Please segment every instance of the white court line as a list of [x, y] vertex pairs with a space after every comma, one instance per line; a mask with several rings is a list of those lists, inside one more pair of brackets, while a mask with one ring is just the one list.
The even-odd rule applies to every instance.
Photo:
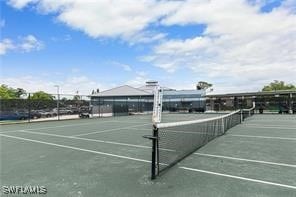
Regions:
[[[49, 136], [58, 137], [64, 138], [81, 140], [95, 142], [110, 144], [125, 146], [132, 147], [140, 148], [151, 149], [151, 146], [146, 146], [144, 145], [152, 142], [148, 141], [142, 145], [137, 145], [133, 144], [123, 143], [111, 141], [97, 140], [93, 139], [76, 137], [72, 136], [68, 136], [53, 134], [36, 132], [23, 130], [24, 131], [18, 131], [20, 132], [33, 134]], [[208, 154], [200, 153], [192, 153], [195, 155], [200, 155], [204, 156], [220, 158], [236, 160], [243, 161], [259, 163], [266, 164], [275, 165], [279, 166], [292, 167], [296, 168], [296, 165], [281, 163], [270, 162], [257, 160], [253, 160], [240, 158], [224, 156]], [[176, 151], [174, 150], [166, 149], [162, 149], [160, 150], [169, 151]]]
[[230, 134], [225, 135], [228, 136], [240, 137], [255, 138], [268, 139], [272, 139], [287, 140], [291, 140], [295, 141], [296, 139], [296, 138], [292, 138], [278, 137], [262, 136], [246, 135]]
[[[139, 123], [138, 124], [140, 123], [141, 124], [144, 123], [143, 124], [148, 122], [146, 120], [145, 122], [141, 121], [137, 122], [125, 121], [111, 121], [113, 122], [118, 123], [122, 123], [135, 124]], [[150, 120], [151, 124], [152, 124], [152, 123]]]
[[258, 125], [258, 126], [251, 124], [253, 125], [249, 124], [248, 125], [244, 125], [245, 127], [252, 128], [267, 128], [276, 129], [291, 130], [296, 130], [296, 127], [288, 127], [274, 126], [262, 126]]
[[[0, 134], [0, 136], [26, 141], [34, 142], [36, 143], [49, 145], [57, 147], [65, 148], [75, 150], [103, 155], [119, 158], [125, 159], [142, 162], [148, 163], [152, 163], [150, 161], [146, 160], [140, 159], [124, 156], [114, 154], [103, 152], [96, 151], [87, 149], [80, 148], [72, 146], [63, 145], [59, 144], [46, 142], [37, 140], [34, 140], [26, 138], [11, 136], [3, 134]], [[225, 174], [208, 171], [190, 168], [184, 167], [178, 167], [181, 169], [205, 173], [214, 175], [227, 177], [237, 179], [243, 180], [260, 183], [270, 185], [288, 188], [292, 189], [296, 189], [296, 186], [294, 186], [282, 184], [264, 181], [262, 180], [253, 179], [242, 177]], [[161, 165], [165, 165], [167, 164], [163, 164]]]
[[296, 168], [296, 165], [281, 163], [271, 162], [256, 160], [247, 159], [234, 157], [224, 156], [220, 155], [216, 155], [201, 153], [192, 153], [195, 155], [199, 155], [209, 157], [220, 158], [234, 160], [250, 162], [258, 163], [263, 164], [275, 165], [279, 166], [290, 167]]
[[[31, 130], [29, 131], [37, 130], [52, 129], [57, 128], [72, 127], [80, 126], [85, 125], [96, 125], [93, 123], [98, 123], [102, 124], [107, 123], [112, 123], [115, 121], [103, 121], [101, 122], [91, 122], [87, 123], [75, 124], [61, 125], [57, 126], [45, 127], [34, 128], [28, 129], [25, 130]], [[19, 129], [21, 130], [17, 130], [1, 131], [0, 133], [6, 133], [20, 131], [23, 129]]]
[[79, 134], [77, 135], [72, 135], [76, 137], [77, 137], [89, 135], [94, 134], [103, 133], [112, 131], [116, 131], [119, 130], [132, 128], [137, 127], [149, 125], [153, 125], [150, 123], [145, 124], [137, 125], [125, 127], [110, 129], [109, 129], [101, 131], [86, 133]]
[[294, 120], [295, 120], [295, 118], [291, 119], [293, 118], [289, 119], [280, 119], [276, 118], [276, 119], [262, 120], [260, 120], [256, 119], [251, 121], [253, 122], [257, 122], [255, 123], [260, 122], [258, 123], [263, 122], [275, 122], [273, 121], [282, 122], [290, 122]]
[[135, 161], [139, 161], [147, 163], [151, 163], [151, 161], [140, 159], [124, 156], [114, 154], [103, 152], [86, 149], [76, 147], [72, 146], [63, 145], [54, 143], [47, 142], [36, 140], [25, 138], [13, 136], [2, 134], [0, 134], [0, 136], [6, 137], [9, 138], [18, 139], [18, 140], [34, 142], [36, 143], [49, 145], [59, 147], [64, 148], [81, 151], [86, 152], [94, 153], [97, 154], [109, 156], [119, 158], [131, 160]]
[[[275, 124], [277, 125], [273, 124], [259, 124], [251, 123], [252, 122], [248, 123], [242, 124], [248, 126], [248, 125], [261, 126], [266, 126], [277, 127], [288, 126], [286, 125], [281, 125]], [[296, 126], [296, 125], [292, 125], [295, 126]]]
[[289, 185], [276, 183], [274, 182], [265, 181], [256, 179], [249, 178], [237, 176], [226, 174], [220, 173], [209, 171], [197, 169], [185, 167], [183, 165], [182, 167], [178, 167], [185, 170], [186, 170], [198, 172], [209, 174], [215, 175], [218, 176], [226, 177], [236, 179], [247, 181], [259, 183], [264, 184], [276, 186], [292, 189], [296, 189], [296, 186]]
[[110, 144], [126, 146], [133, 147], [142, 148], [151, 149], [151, 147], [147, 146], [131, 144], [117, 142], [111, 141], [98, 140], [86, 138], [77, 137], [73, 136], [67, 136], [55, 134], [43, 133], [30, 131], [24, 130], [20, 131], [17, 132], [19, 132], [32, 134], [41, 135], [56, 137], [71, 139], [74, 139], [86, 141], [96, 142]]
[[[82, 124], [78, 124], [64, 125], [56, 126], [46, 127], [42, 127], [36, 128], [26, 129], [29, 130], [41, 130], [48, 129], [57, 128], [70, 127], [84, 125], [88, 125], [85, 123], [80, 123]], [[1, 131], [0, 133], [7, 133], [20, 131], [22, 130], [10, 130], [6, 131]]]

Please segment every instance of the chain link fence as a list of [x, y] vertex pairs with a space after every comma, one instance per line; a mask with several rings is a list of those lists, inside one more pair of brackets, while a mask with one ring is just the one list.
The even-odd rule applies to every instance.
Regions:
[[[153, 112], [153, 96], [103, 97], [97, 97], [86, 95], [52, 94], [44, 98], [34, 96], [34, 93], [27, 93], [26, 96], [15, 99], [0, 99], [0, 123], [19, 122], [31, 122], [57, 120], [88, 118], [96, 118], [118, 116], [124, 116], [138, 114], [145, 114]], [[256, 105], [256, 113], [296, 113], [296, 93], [292, 93], [290, 94], [282, 94], [255, 96], [220, 97], [199, 98], [176, 98], [165, 96], [163, 100], [163, 111], [176, 112], [190, 112], [219, 111], [231, 111], [239, 109], [244, 109], [251, 108], [254, 101]]]
[[3, 121], [40, 121], [56, 120], [73, 119], [78, 119], [80, 114], [85, 111], [89, 112], [91, 102], [90, 97], [86, 96], [77, 95], [55, 94], [51, 94], [44, 97], [38, 97], [34, 96], [34, 93], [27, 93], [26, 95], [20, 98], [14, 99], [0, 99], [1, 104], [0, 115], [0, 119], [3, 123]]
[[281, 94], [267, 95], [245, 96], [211, 97], [207, 98], [206, 103], [206, 111], [228, 111], [240, 109], [244, 109], [251, 108], [253, 102], [255, 102], [256, 108], [256, 113], [281, 113], [279, 114], [286, 113], [296, 113], [296, 93], [291, 93], [287, 94]]
[[141, 113], [149, 113], [153, 111], [153, 97], [106, 97], [108, 98], [91, 97], [87, 95], [52, 94], [44, 98], [34, 96], [34, 93], [28, 93], [24, 96], [16, 99], [0, 99], [1, 108], [0, 109], [0, 122], [31, 122], [57, 120], [75, 119], [84, 118], [95, 118], [117, 116], [131, 115]]

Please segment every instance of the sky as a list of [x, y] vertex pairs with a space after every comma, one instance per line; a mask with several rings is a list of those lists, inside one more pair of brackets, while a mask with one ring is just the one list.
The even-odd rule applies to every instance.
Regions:
[[213, 84], [214, 93], [248, 92], [261, 90], [263, 86], [275, 80], [282, 80], [288, 83], [296, 84], [296, 0], [183, 0], [69, 0], [1, 0], [0, 37], [1, 78], [0, 83], [16, 88], [23, 88], [29, 92], [33, 92], [41, 90], [51, 93], [56, 93], [56, 85], [60, 85], [60, 93], [71, 94], [88, 94], [94, 89], [104, 90], [125, 84], [137, 87], [144, 85], [146, 80], [157, 80], [163, 86], [178, 89], [194, 89], [198, 81], [205, 81]]

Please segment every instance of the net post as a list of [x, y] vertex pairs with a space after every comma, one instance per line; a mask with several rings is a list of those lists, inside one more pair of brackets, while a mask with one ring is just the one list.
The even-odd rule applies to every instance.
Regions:
[[[151, 166], [151, 179], [153, 180], [155, 179], [159, 172], [159, 163], [158, 154], [159, 156], [158, 151], [158, 129], [154, 124], [153, 128], [153, 132], [152, 145], [152, 158], [151, 163], [152, 161]], [[156, 170], [157, 168], [157, 172]]]

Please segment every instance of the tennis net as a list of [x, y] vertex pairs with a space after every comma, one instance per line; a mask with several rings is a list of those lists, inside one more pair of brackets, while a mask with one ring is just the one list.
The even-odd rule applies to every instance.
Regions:
[[242, 109], [242, 119], [245, 120], [245, 119], [250, 117], [254, 115], [255, 113], [255, 107], [253, 107], [249, 109]]
[[152, 157], [152, 167], [151, 171], [152, 175], [151, 178], [153, 179], [189, 155], [215, 138], [224, 134], [231, 128], [241, 123], [241, 109], [225, 115], [206, 119], [168, 123], [159, 123], [154, 125], [153, 135], [151, 139], [153, 140]]

